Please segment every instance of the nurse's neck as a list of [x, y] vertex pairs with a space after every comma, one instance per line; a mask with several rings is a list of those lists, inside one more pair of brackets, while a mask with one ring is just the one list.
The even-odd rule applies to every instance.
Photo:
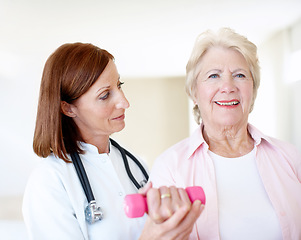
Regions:
[[89, 144], [94, 145], [96, 147], [97, 147], [99, 155], [100, 154], [104, 153], [108, 153], [110, 152], [109, 143], [109, 136], [105, 136], [107, 137], [101, 137], [85, 139], [85, 142]]

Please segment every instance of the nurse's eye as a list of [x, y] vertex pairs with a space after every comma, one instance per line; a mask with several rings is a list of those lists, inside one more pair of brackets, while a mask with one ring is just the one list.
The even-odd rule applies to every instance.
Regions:
[[118, 88], [121, 89], [121, 86], [125, 83], [123, 82], [119, 82], [118, 84]]
[[110, 94], [109, 90], [108, 92], [106, 92], [102, 94], [101, 94], [99, 98], [102, 100], [106, 100], [109, 96]]

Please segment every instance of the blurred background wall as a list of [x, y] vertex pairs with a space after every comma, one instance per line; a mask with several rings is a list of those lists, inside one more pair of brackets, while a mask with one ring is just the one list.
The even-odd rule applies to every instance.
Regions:
[[261, 82], [254, 110], [250, 116], [250, 122], [267, 134], [294, 143], [301, 151], [301, 93], [301, 0], [229, 0], [225, 1], [219, 0], [160, 0], [145, 1], [137, 0], [86, 1], [74, 0], [0, 0], [0, 145], [0, 239], [27, 239], [21, 213], [22, 197], [29, 174], [40, 160], [32, 152], [32, 141], [40, 82], [43, 66], [47, 58], [57, 47], [66, 42], [90, 42], [109, 51], [114, 55], [121, 78], [125, 83], [123, 88], [131, 106], [126, 115], [126, 128], [113, 136], [120, 143], [143, 158], [151, 168], [154, 159], [167, 148], [187, 136], [197, 127], [191, 114], [192, 104], [185, 94], [184, 88], [186, 63], [197, 35], [208, 28], [230, 27], [247, 37], [258, 46], [262, 75]]

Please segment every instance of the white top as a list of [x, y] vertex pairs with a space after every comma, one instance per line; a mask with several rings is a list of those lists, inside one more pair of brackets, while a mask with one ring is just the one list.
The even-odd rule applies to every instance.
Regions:
[[[29, 180], [25, 191], [23, 203], [23, 210], [24, 220], [28, 230], [30, 239], [43, 240], [51, 240], [55, 239], [60, 240], [81, 240], [108, 239], [112, 240], [123, 239], [138, 239], [145, 223], [145, 217], [133, 219], [127, 218], [123, 209], [123, 202], [126, 194], [136, 193], [137, 190], [126, 173], [120, 152], [110, 144], [110, 154], [99, 154], [95, 146], [83, 143], [83, 148], [86, 152], [80, 156], [84, 166], [98, 207], [101, 207], [104, 213], [104, 218], [91, 225], [86, 222], [84, 211], [88, 203], [85, 194], [78, 177], [73, 164], [64, 162], [64, 161], [53, 156], [43, 159], [37, 168], [33, 172]], [[138, 182], [144, 181], [144, 177], [138, 166], [128, 157], [129, 166], [134, 176]]]
[[278, 218], [267, 194], [264, 187], [257, 168], [255, 159], [256, 151], [255, 147], [250, 153], [244, 156], [236, 158], [227, 158], [217, 155], [210, 151], [209, 154], [214, 163], [217, 182], [217, 189], [219, 216], [219, 222], [220, 238], [223, 240], [278, 240], [282, 239], [282, 234]]

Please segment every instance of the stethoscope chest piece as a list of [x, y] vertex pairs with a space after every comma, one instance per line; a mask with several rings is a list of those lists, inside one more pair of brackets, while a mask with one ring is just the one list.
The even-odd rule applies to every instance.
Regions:
[[88, 205], [85, 210], [85, 215], [86, 221], [90, 224], [96, 223], [95, 222], [103, 219], [103, 213], [100, 207], [97, 207], [96, 202], [97, 201], [91, 201]]
[[[97, 207], [95, 199], [86, 173], [82, 162], [77, 151], [70, 154], [75, 168], [81, 184], [85, 193], [88, 202], [88, 205], [85, 210], [85, 218], [88, 223], [92, 224], [103, 219], [104, 215], [102, 209], [99, 207]], [[112, 145], [116, 147], [120, 152], [122, 156], [127, 174], [133, 183], [138, 189], [145, 185], [149, 177], [146, 171], [143, 167], [141, 163], [129, 152], [125, 149], [121, 147], [118, 143], [111, 139], [110, 140]], [[130, 170], [128, 162], [126, 155], [128, 155], [138, 166], [140, 168], [146, 179], [141, 181], [140, 184], [135, 179]]]

